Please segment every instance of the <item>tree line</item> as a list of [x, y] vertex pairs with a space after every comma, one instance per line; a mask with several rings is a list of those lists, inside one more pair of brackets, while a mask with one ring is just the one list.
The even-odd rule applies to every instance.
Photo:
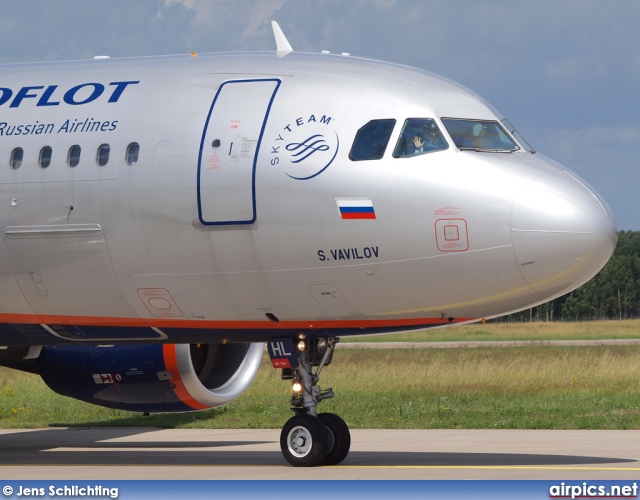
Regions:
[[629, 319], [640, 317], [640, 231], [619, 231], [617, 247], [611, 259], [597, 275], [581, 287], [563, 296], [525, 311], [498, 319], [498, 321], [578, 321], [608, 319]]

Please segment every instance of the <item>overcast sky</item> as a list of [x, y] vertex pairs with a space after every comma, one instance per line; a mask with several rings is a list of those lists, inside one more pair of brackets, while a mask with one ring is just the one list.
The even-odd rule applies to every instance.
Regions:
[[501, 110], [537, 150], [565, 164], [592, 184], [613, 208], [620, 229], [640, 231], [640, 0], [325, 0], [0, 0], [0, 63], [80, 59], [106, 54], [114, 57], [238, 50], [274, 50], [275, 45], [269, 21], [277, 20], [295, 50], [316, 52], [327, 50], [408, 64], [444, 75], [471, 88]]

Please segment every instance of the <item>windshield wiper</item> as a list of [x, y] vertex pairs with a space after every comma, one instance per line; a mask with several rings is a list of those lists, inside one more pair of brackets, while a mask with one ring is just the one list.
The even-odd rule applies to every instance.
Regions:
[[511, 153], [517, 150], [492, 149], [481, 148], [467, 147], [459, 147], [458, 149], [462, 151], [474, 151], [479, 152], [500, 153]]

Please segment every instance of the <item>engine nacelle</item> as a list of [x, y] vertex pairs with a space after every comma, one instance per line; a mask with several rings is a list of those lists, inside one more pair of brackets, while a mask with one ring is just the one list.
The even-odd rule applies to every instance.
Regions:
[[137, 412], [180, 412], [210, 409], [230, 402], [247, 389], [258, 371], [264, 350], [264, 343], [221, 344], [184, 344], [95, 346], [45, 346], [35, 360], [35, 370], [50, 388], [59, 394], [102, 406]]

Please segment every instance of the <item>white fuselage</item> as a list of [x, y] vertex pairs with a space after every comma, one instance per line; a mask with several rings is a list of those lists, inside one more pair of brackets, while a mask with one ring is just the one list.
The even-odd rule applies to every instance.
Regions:
[[[509, 153], [457, 149], [441, 118], [499, 121], [504, 118], [474, 93], [438, 76], [407, 67], [347, 57], [293, 53], [279, 59], [275, 54], [257, 53], [113, 60], [3, 66], [0, 103], [0, 222], [5, 244], [0, 246], [0, 322], [14, 326], [5, 343], [54, 343], [67, 340], [205, 340], [217, 337], [231, 340], [268, 339], [280, 330], [309, 331], [322, 329], [344, 334], [402, 330], [492, 317], [534, 305], [566, 293], [587, 281], [605, 264], [615, 247], [616, 229], [612, 213], [600, 197], [566, 169], [522, 147]], [[393, 157], [405, 119], [432, 118], [447, 141], [447, 149], [410, 157]], [[358, 131], [371, 120], [396, 120], [380, 159], [353, 161], [349, 155]], [[343, 218], [340, 207], [365, 206], [367, 215]], [[109, 160], [101, 167], [96, 158], [101, 145], [109, 145]], [[51, 146], [51, 162], [45, 169], [39, 164], [41, 150]], [[137, 142], [140, 152], [132, 165], [127, 161], [128, 146]], [[19, 168], [11, 168], [11, 156], [16, 147], [24, 151]], [[78, 165], [69, 167], [70, 147], [81, 147]], [[137, 328], [153, 328], [158, 337], [138, 336]], [[111, 329], [96, 336], [84, 325]]]

